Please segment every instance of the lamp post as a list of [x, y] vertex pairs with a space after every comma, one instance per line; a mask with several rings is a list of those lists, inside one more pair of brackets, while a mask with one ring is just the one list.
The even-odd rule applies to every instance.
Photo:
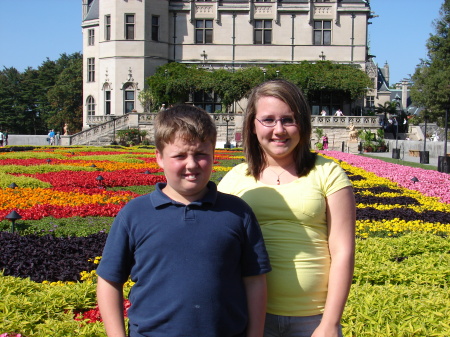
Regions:
[[199, 55], [203, 58], [202, 65], [204, 66], [206, 65], [207, 55], [205, 51], [204, 49], [202, 54]]
[[319, 58], [323, 61], [325, 61], [326, 60], [326, 56], [325, 56], [323, 51], [321, 51], [321, 55], [320, 53]]
[[222, 116], [222, 121], [226, 123], [226, 142], [224, 146], [224, 148], [231, 148], [231, 144], [229, 140], [229, 123], [234, 120], [234, 117], [227, 114]]
[[429, 151], [426, 151], [427, 127], [427, 123], [428, 117], [426, 113], [424, 115], [425, 126], [424, 127], [424, 140], [423, 151], [419, 151], [420, 159], [420, 163], [423, 164], [429, 164]]
[[14, 233], [15, 229], [15, 221], [20, 219], [22, 218], [20, 214], [19, 214], [15, 211], [13, 211], [9, 213], [5, 218], [11, 221], [11, 233]]
[[448, 116], [449, 108], [447, 105], [445, 115], [445, 125], [444, 146], [444, 155], [446, 158], [447, 154], [447, 150], [448, 126]]
[[449, 103], [445, 108], [444, 135], [444, 151], [443, 156], [439, 156], [438, 159], [438, 171], [441, 172], [446, 173], [450, 173], [450, 158], [447, 154], [447, 145], [448, 135], [447, 137], [448, 131], [448, 117], [450, 105]]
[[102, 183], [102, 182], [104, 179], [104, 177], [100, 175], [99, 174], [96, 178], [96, 179], [98, 182], [98, 188], [103, 188]]
[[230, 144], [228, 136], [229, 126], [229, 122], [231, 121], [231, 117], [227, 115], [228, 116], [223, 116], [222, 119], [226, 124], [226, 142], [224, 146], [224, 148], [231, 148], [231, 144]]
[[[395, 159], [400, 159], [400, 150], [398, 147], [398, 122], [396, 119], [396, 117], [394, 117], [395, 125], [394, 124], [395, 132], [395, 138], [396, 144], [395, 142], [395, 147], [392, 151], [392, 158]], [[401, 97], [397, 96], [395, 98], [399, 104], [399, 106], [401, 106], [400, 103], [400, 98]]]

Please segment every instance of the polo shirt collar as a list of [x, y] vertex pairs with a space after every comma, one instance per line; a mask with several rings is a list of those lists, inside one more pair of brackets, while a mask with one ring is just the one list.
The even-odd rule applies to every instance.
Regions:
[[[166, 185], [166, 183], [157, 183], [155, 187], [155, 191], [150, 194], [151, 201], [154, 207], [156, 208], [168, 204], [172, 204], [179, 205], [182, 204], [169, 198], [166, 194], [161, 191]], [[192, 202], [188, 205], [205, 206], [210, 205], [214, 205], [216, 201], [217, 197], [217, 187], [215, 183], [210, 180], [207, 185], [208, 191], [205, 196], [201, 199], [197, 201]]]

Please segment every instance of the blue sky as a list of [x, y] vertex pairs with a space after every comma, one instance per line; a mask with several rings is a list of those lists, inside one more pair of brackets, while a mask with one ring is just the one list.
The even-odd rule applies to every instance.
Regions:
[[[36, 68], [48, 58], [55, 61], [63, 53], [69, 54], [82, 51], [81, 21], [81, 0], [0, 0], [0, 70], [4, 67], [14, 67], [21, 72], [29, 66]], [[414, 72], [415, 66], [419, 63], [421, 58], [426, 58], [427, 51], [425, 45], [430, 33], [434, 32], [433, 22], [439, 15], [439, 8], [444, 0], [371, 0], [371, 8], [379, 17], [371, 19], [372, 23], [369, 27], [370, 53], [376, 56], [375, 61], [381, 68], [387, 60], [390, 66], [391, 84], [400, 81]]]

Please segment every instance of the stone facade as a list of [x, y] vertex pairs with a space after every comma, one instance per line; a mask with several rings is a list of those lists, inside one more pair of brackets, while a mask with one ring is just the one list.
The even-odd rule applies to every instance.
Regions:
[[120, 116], [135, 111], [144, 112], [138, 98], [139, 92], [145, 88], [145, 79], [153, 74], [158, 66], [172, 61], [214, 69], [221, 68], [233, 69], [253, 65], [266, 66], [272, 64], [294, 63], [306, 60], [312, 62], [323, 60], [356, 65], [365, 70], [368, 63], [367, 28], [371, 13], [368, 1], [358, 0], [259, 0], [212, 0], [208, 1], [132, 0], [82, 0], [83, 10], [82, 26], [84, 67], [83, 90], [84, 99], [83, 120], [85, 129], [92, 125], [87, 121], [100, 116]]

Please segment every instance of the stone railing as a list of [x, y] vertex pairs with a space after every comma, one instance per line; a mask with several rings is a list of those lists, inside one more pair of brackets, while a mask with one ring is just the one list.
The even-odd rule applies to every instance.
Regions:
[[[100, 145], [99, 139], [102, 137], [111, 136], [110, 142], [114, 141], [114, 136], [118, 130], [130, 128], [140, 128], [148, 131], [152, 130], [154, 120], [157, 115], [156, 113], [131, 113], [121, 116], [90, 116], [87, 121], [91, 127], [76, 134], [68, 136], [62, 136], [62, 145]], [[242, 130], [242, 115], [232, 114], [224, 114], [210, 114], [218, 128], [218, 139], [224, 138], [234, 139], [236, 130]]]
[[[111, 141], [113, 140], [113, 136], [116, 131], [124, 128], [129, 125], [131, 116], [127, 114], [122, 116], [89, 116], [88, 123], [93, 126], [76, 134], [68, 136], [61, 136], [62, 145], [89, 145], [98, 143], [98, 138], [108, 136], [106, 135], [111, 135]], [[99, 122], [101, 124], [94, 125]]]
[[313, 127], [347, 127], [352, 124], [358, 129], [365, 128], [376, 128], [380, 127], [379, 118], [378, 116], [317, 116], [315, 115], [311, 117], [311, 120]]
[[[157, 114], [153, 113], [131, 113], [121, 116], [89, 116], [88, 123], [92, 127], [70, 136], [62, 136], [62, 145], [99, 145], [99, 138], [110, 136], [112, 142], [114, 139], [114, 135], [118, 130], [130, 128], [139, 128], [146, 129], [151, 134], [154, 121]], [[372, 129], [379, 128], [379, 117], [375, 116], [344, 116], [340, 117], [334, 116], [312, 116], [311, 121], [314, 128], [327, 128], [344, 129], [353, 124], [356, 129]], [[232, 141], [236, 138], [236, 133], [242, 133], [243, 118], [243, 114], [210, 114], [217, 126], [218, 132], [218, 144], [227, 140]]]

